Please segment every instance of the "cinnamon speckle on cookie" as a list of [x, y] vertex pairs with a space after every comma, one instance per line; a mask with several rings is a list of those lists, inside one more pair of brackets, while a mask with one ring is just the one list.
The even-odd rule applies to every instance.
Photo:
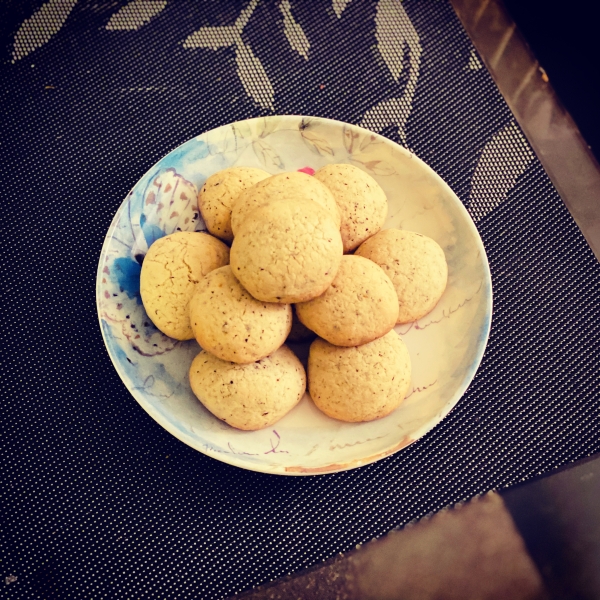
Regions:
[[217, 172], [208, 178], [200, 190], [198, 197], [198, 206], [209, 232], [223, 240], [229, 242], [233, 241], [233, 232], [231, 226], [231, 210], [233, 205], [242, 192], [263, 180], [269, 178], [270, 174], [261, 169], [246, 167], [231, 167]]
[[189, 303], [197, 283], [208, 273], [214, 269], [229, 264], [229, 248], [221, 241], [206, 233], [194, 232], [177, 232], [158, 239], [150, 247], [143, 262], [140, 277], [140, 292], [143, 304], [149, 317], [157, 328], [169, 337], [180, 340], [185, 340], [194, 338], [189, 319]]
[[234, 274], [245, 288], [256, 298], [266, 302], [293, 303], [308, 300], [323, 293], [332, 282], [337, 272], [343, 253], [343, 246], [339, 230], [329, 212], [311, 200], [294, 200], [282, 199], [273, 201], [251, 212], [238, 231], [231, 248], [231, 266]]
[[343, 421], [354, 422], [368, 421], [384, 417], [400, 406], [406, 395], [410, 382], [411, 365], [408, 350], [395, 331], [391, 329], [389, 333], [369, 343], [355, 347], [337, 347], [319, 338], [311, 344], [308, 365], [308, 378], [309, 392], [316, 406], [330, 417]]
[[355, 249], [365, 240], [379, 231], [385, 222], [388, 211], [387, 199], [384, 191], [372, 177], [354, 165], [346, 164], [333, 164], [324, 166], [315, 173], [314, 178], [320, 181], [330, 189], [340, 210], [341, 216], [341, 231], [344, 247], [344, 252], [349, 252]]
[[236, 428], [244, 430], [255, 430], [270, 426], [287, 414], [301, 399], [306, 389], [306, 375], [301, 363], [291, 350], [285, 345], [270, 355], [257, 362], [246, 364], [239, 364], [222, 360], [206, 351], [202, 351], [193, 361], [188, 374], [193, 393], [206, 408], [218, 418]]
[[200, 346], [224, 360], [240, 363], [254, 362], [272, 353], [284, 343], [290, 331], [292, 323], [292, 310], [290, 305], [262, 302], [252, 297], [232, 274], [230, 266], [224, 266], [209, 273], [198, 284], [190, 303], [190, 318], [192, 329]]

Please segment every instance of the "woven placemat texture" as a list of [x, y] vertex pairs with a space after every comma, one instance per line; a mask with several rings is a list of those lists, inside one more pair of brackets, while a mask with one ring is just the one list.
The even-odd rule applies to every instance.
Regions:
[[[309, 566], [449, 504], [493, 488], [508, 486], [600, 450], [600, 389], [598, 337], [600, 330], [600, 268], [448, 4], [431, 0], [295, 0], [224, 2], [173, 0], [11, 0], [0, 7], [2, 120], [2, 243], [0, 279], [2, 294], [1, 510], [0, 585], [8, 598], [220, 598]], [[222, 464], [185, 446], [152, 421], [123, 386], [104, 349], [95, 309], [95, 274], [101, 246], [112, 217], [132, 185], [159, 158], [194, 135], [232, 121], [268, 114], [316, 115], [364, 125], [412, 149], [450, 184], [473, 216], [489, 255], [494, 287], [494, 316], [488, 348], [477, 376], [459, 404], [441, 424], [414, 445], [376, 464], [334, 475], [292, 478], [256, 474]]]

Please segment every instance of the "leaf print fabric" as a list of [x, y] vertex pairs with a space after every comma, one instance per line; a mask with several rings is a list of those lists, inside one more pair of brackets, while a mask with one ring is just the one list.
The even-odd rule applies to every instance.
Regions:
[[23, 22], [17, 32], [14, 39], [12, 56], [14, 62], [26, 56], [36, 49], [42, 46], [50, 40], [52, 36], [59, 32], [78, 0], [48, 0], [30, 17]]
[[[2, 181], [4, 194], [3, 311], [3, 421], [6, 436], [2, 510], [7, 532], [16, 549], [0, 544], [0, 558], [15, 582], [5, 586], [8, 597], [41, 598], [46, 584], [66, 597], [221, 599], [316, 564], [441, 508], [493, 488], [505, 488], [600, 451], [599, 353], [592, 341], [600, 337], [600, 268], [449, 4], [433, 0], [229, 0], [200, 2], [195, 0], [17, 0], [1, 3], [4, 28]], [[394, 141], [430, 165], [460, 198], [484, 241], [493, 277], [494, 309], [491, 336], [478, 374], [448, 417], [421, 440], [383, 461], [349, 472], [313, 477], [276, 477], [228, 466], [186, 446], [153, 421], [169, 405], [198, 347], [167, 340], [144, 317], [135, 283], [149, 242], [178, 227], [204, 228], [188, 202], [173, 211], [174, 190], [196, 191], [209, 174], [227, 165], [224, 156], [239, 152], [243, 163], [273, 171], [303, 169], [307, 174], [341, 157], [385, 180], [390, 166], [380, 161], [374, 131]], [[186, 360], [140, 379], [139, 391], [156, 399], [156, 414], [148, 416], [120, 380], [146, 360], [166, 363], [165, 357], [183, 351]], [[299, 142], [306, 160], [278, 142], [283, 126], [272, 115], [306, 115], [308, 126]], [[325, 117], [368, 128], [361, 136], [348, 130], [334, 148], [314, 117]], [[278, 430], [265, 432], [262, 457], [289, 456], [289, 439]], [[205, 451], [250, 460], [241, 437], [221, 446], [207, 444]], [[128, 196], [135, 213], [127, 228], [111, 221], [137, 181], [140, 191]], [[110, 228], [119, 249], [97, 273], [104, 236]], [[242, 126], [229, 126], [221, 140], [200, 134], [257, 117], [255, 136]], [[101, 336], [114, 354], [122, 344], [136, 349], [118, 359], [124, 370], [115, 370]], [[100, 324], [94, 301], [96, 274], [102, 286]], [[473, 302], [455, 302], [450, 309], [470, 315]], [[427, 386], [417, 385], [409, 399], [416, 402]], [[432, 329], [413, 327], [410, 333], [420, 337]], [[184, 144], [177, 162], [167, 155]], [[402, 213], [389, 218], [402, 227]], [[196, 404], [183, 405], [193, 416]]]

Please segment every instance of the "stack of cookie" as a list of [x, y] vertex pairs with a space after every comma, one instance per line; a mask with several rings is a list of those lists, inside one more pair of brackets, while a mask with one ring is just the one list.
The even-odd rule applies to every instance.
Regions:
[[434, 307], [446, 286], [447, 268], [443, 251], [433, 240], [411, 232], [381, 229], [388, 213], [385, 193], [372, 177], [350, 164], [328, 165], [311, 176], [297, 171], [273, 176], [259, 169], [236, 167], [220, 171], [208, 179], [199, 194], [199, 207], [210, 234], [181, 232], [159, 239], [150, 249], [142, 267], [141, 296], [149, 316], [161, 331], [178, 339], [196, 339], [203, 349], [190, 366], [190, 386], [203, 405], [217, 417], [239, 429], [252, 430], [270, 426], [293, 408], [305, 393], [307, 378], [301, 362], [285, 344], [288, 339], [313, 338], [308, 359], [308, 390], [316, 406], [332, 418], [354, 422], [382, 418], [397, 408], [405, 397], [410, 381], [410, 358], [405, 345], [393, 329], [396, 324], [418, 319]]

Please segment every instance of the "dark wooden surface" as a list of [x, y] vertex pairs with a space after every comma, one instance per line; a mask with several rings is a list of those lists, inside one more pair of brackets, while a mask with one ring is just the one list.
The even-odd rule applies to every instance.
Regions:
[[547, 74], [503, 4], [501, 0], [451, 0], [453, 7], [520, 126], [566, 206], [598, 259], [600, 259], [600, 167], [577, 125], [563, 104]]
[[563, 4], [541, 0], [504, 0], [505, 5], [533, 52], [546, 72], [552, 85], [561, 101], [576, 123], [598, 159], [600, 155], [600, 120], [598, 116], [598, 106], [600, 106], [600, 40], [597, 33], [597, 21], [594, 17], [595, 3], [588, 1], [580, 2], [570, 10], [565, 10]]

